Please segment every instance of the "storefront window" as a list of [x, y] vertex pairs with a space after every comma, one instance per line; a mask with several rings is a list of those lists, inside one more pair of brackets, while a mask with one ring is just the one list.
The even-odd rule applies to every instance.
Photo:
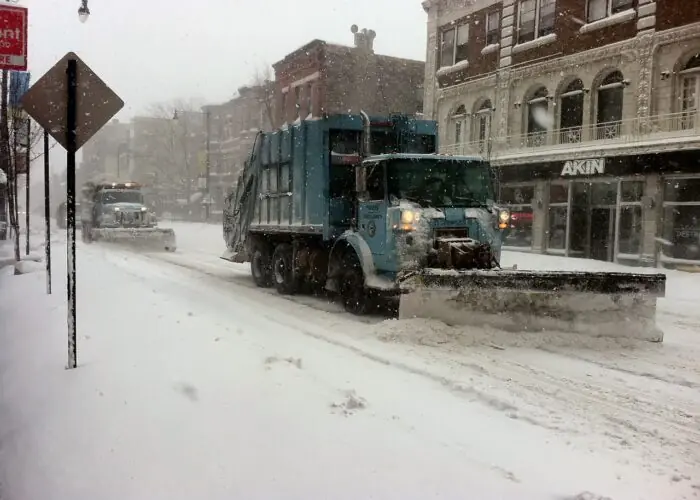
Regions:
[[531, 247], [533, 238], [533, 224], [534, 216], [531, 203], [534, 196], [535, 185], [505, 185], [501, 187], [501, 203], [509, 208], [511, 212], [511, 225], [504, 242], [505, 246], [527, 247]]
[[550, 187], [550, 199], [548, 217], [548, 234], [547, 245], [549, 250], [566, 250], [566, 244], [567, 221], [568, 211], [568, 192], [569, 186], [567, 182], [564, 184], [552, 184]]
[[664, 187], [663, 222], [663, 237], [672, 245], [663, 247], [666, 255], [673, 258], [692, 260], [700, 260], [700, 179], [667, 179]]
[[641, 203], [644, 191], [644, 181], [622, 181], [620, 191], [620, 215], [618, 237], [618, 256], [631, 256], [638, 257], [642, 251], [643, 213]]

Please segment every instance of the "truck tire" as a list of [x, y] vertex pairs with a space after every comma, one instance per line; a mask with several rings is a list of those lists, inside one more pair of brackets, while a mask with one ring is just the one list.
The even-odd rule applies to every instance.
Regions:
[[343, 304], [346, 311], [354, 315], [365, 315], [372, 309], [373, 299], [371, 291], [365, 287], [363, 271], [358, 258], [354, 255], [350, 255], [344, 261], [344, 268], [341, 274], [340, 285], [340, 293]]
[[251, 267], [251, 272], [254, 281], [257, 286], [263, 288], [268, 288], [272, 285], [271, 267], [270, 263], [271, 259], [269, 254], [269, 250], [265, 247], [260, 245], [255, 248], [250, 261]]
[[273, 283], [278, 293], [285, 295], [295, 294], [299, 288], [299, 281], [295, 278], [293, 268], [293, 250], [291, 245], [287, 244], [278, 244], [273, 253], [271, 266]]

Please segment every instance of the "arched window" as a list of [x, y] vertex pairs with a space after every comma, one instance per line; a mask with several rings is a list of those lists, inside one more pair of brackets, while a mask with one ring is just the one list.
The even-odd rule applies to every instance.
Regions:
[[680, 72], [680, 89], [679, 93], [680, 105], [682, 115], [681, 122], [681, 127], [685, 130], [694, 128], [696, 121], [697, 112], [700, 107], [700, 53], [690, 59]]
[[560, 125], [559, 142], [563, 144], [572, 143], [577, 143], [581, 141], [581, 135], [583, 120], [584, 89], [583, 82], [579, 79], [575, 79], [566, 87], [560, 97]]
[[463, 143], [463, 141], [466, 125], [466, 120], [467, 114], [466, 109], [464, 105], [460, 105], [454, 112], [451, 117], [453, 124], [453, 130], [454, 134], [453, 137], [455, 145], [459, 145]]
[[621, 72], [615, 71], [606, 76], [598, 88], [598, 92], [597, 105], [598, 103], [597, 116], [596, 139], [612, 139], [619, 136], [621, 131], [621, 124], [623, 109], [623, 102], [624, 78]]
[[541, 146], [545, 144], [547, 131], [547, 124], [549, 116], [548, 103], [548, 90], [544, 87], [540, 87], [533, 93], [531, 98], [527, 101], [527, 146], [532, 147]]
[[479, 153], [482, 154], [486, 151], [487, 140], [490, 135], [491, 122], [493, 107], [490, 99], [485, 99], [474, 113], [474, 138], [478, 145]]

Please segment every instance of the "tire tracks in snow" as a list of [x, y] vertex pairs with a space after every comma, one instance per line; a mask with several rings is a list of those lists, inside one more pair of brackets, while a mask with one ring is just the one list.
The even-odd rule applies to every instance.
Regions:
[[[463, 348], [458, 356], [443, 347], [421, 346], [418, 352], [424, 363], [403, 362], [400, 351], [396, 357], [375, 354], [366, 342], [372, 335], [344, 331], [334, 335], [322, 326], [318, 329], [309, 326], [308, 318], [302, 321], [300, 315], [284, 309], [272, 314], [262, 311], [261, 316], [272, 322], [289, 326], [306, 335], [343, 348], [372, 361], [427, 378], [443, 386], [456, 395], [484, 405], [510, 417], [563, 434], [596, 452], [603, 446], [630, 456], [648, 471], [658, 475], [668, 475], [681, 466], [691, 471], [700, 469], [700, 435], [691, 410], [675, 413], [659, 401], [624, 395], [632, 388], [619, 386], [599, 377], [596, 383], [556, 376], [546, 370], [527, 365], [509, 358], [507, 348], [502, 358], [484, 355], [484, 347]], [[244, 298], [256, 303], [255, 295], [293, 305], [310, 307], [350, 324], [358, 324], [354, 317], [342, 318], [345, 314], [326, 310], [267, 291], [223, 275], [219, 266], [204, 263], [194, 264], [170, 255], [139, 254], [125, 250], [129, 256], [182, 268], [194, 273], [207, 276], [227, 285], [256, 291]], [[616, 370], [632, 377], [645, 378], [640, 372], [612, 367], [603, 362], [593, 362], [568, 350], [562, 353], [556, 350], [538, 349], [541, 353], [591, 364], [607, 372]], [[672, 378], [652, 377], [672, 385], [682, 385]], [[443, 375], [446, 367], [450, 376]]]
[[[598, 451], [598, 445], [605, 446], [615, 445], [614, 450], [625, 452], [633, 451], [641, 452], [640, 466], [658, 475], [668, 475], [667, 464], [677, 464], [682, 461], [688, 472], [700, 470], [700, 434], [697, 417], [693, 417], [691, 408], [675, 412], [658, 402], [625, 395], [624, 391], [614, 387], [574, 380], [510, 359], [500, 359], [473, 350], [466, 355], [468, 361], [450, 357], [451, 361], [473, 371], [470, 381], [478, 390], [505, 393], [504, 399], [512, 399], [515, 410], [508, 411], [508, 416], [562, 432], [574, 439], [577, 435], [592, 450]], [[607, 438], [608, 443], [598, 443], [591, 431]], [[434, 359], [444, 362], [443, 356]]]

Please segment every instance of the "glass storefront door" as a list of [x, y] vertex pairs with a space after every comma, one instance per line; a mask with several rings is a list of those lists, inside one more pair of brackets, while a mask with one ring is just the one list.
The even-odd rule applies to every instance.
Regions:
[[614, 257], [614, 240], [617, 210], [618, 180], [588, 182], [574, 181], [572, 186], [573, 192], [572, 199], [569, 255], [599, 260], [612, 261]]

